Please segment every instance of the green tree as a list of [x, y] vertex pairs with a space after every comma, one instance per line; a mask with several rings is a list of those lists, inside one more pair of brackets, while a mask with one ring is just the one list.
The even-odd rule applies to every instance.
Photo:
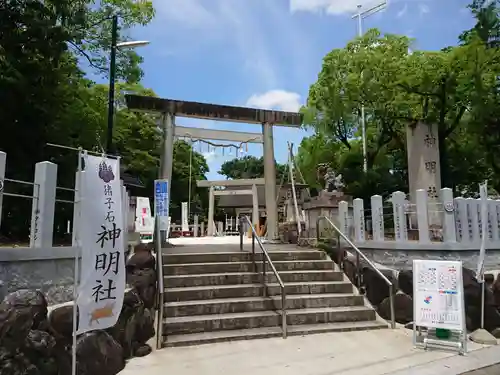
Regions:
[[[100, 2], [59, 0], [40, 1], [34, 0], [3, 0], [0, 15], [0, 83], [1, 115], [0, 130], [0, 150], [7, 152], [7, 177], [32, 182], [34, 163], [47, 159], [58, 164], [58, 186], [73, 187], [77, 160], [75, 152], [46, 146], [47, 142], [97, 151], [102, 150], [106, 125], [108, 88], [104, 85], [97, 85], [86, 78], [78, 63], [84, 57], [91, 66], [99, 72], [107, 70], [111, 31], [111, 15], [120, 14], [120, 40], [127, 40], [127, 29], [150, 22], [154, 12], [150, 1], [118, 0], [105, 0]], [[142, 73], [139, 66], [142, 59], [133, 52], [121, 51], [117, 61], [118, 77], [129, 83], [117, 83], [114, 142], [124, 169], [140, 178], [145, 185], [145, 189], [132, 192], [133, 194], [151, 196], [153, 191], [153, 180], [158, 176], [160, 136], [154, 116], [127, 111], [122, 92], [132, 92], [144, 95], [155, 95], [137, 83]], [[12, 241], [27, 239], [30, 223], [31, 201], [6, 196], [4, 200], [1, 233]], [[177, 207], [187, 199], [189, 187], [189, 146], [178, 141], [175, 146], [172, 188], [172, 206]], [[203, 178], [208, 169], [206, 162], [200, 154], [193, 152], [192, 186], [194, 202], [202, 201], [194, 180]], [[59, 239], [66, 229], [66, 221], [72, 219], [72, 206], [58, 203], [56, 207], [55, 239]], [[6, 190], [31, 195], [33, 190], [6, 182]], [[72, 194], [58, 191], [58, 198], [73, 200]]]
[[313, 189], [320, 190], [324, 188], [324, 183], [321, 176], [318, 173], [318, 167], [321, 165], [327, 165], [335, 170], [339, 170], [339, 161], [341, 153], [342, 143], [328, 138], [326, 137], [324, 132], [319, 132], [314, 135], [303, 138], [299, 146], [297, 154], [295, 158], [297, 166], [303, 176], [306, 183]]
[[471, 4], [467, 6], [471, 10], [472, 14], [476, 20], [476, 23], [472, 29], [464, 31], [460, 36], [459, 39], [461, 43], [466, 44], [470, 42], [476, 36], [480, 38], [488, 47], [495, 48], [500, 45], [500, 19], [499, 15], [500, 5], [500, 0], [473, 0]]
[[[264, 161], [263, 157], [258, 158], [254, 156], [248, 155], [243, 157], [230, 160], [223, 163], [218, 173], [225, 176], [228, 179], [245, 179], [264, 178]], [[284, 175], [287, 169], [285, 164], [276, 163], [276, 177], [278, 181], [281, 181], [284, 177], [286, 182], [288, 177]]]
[[[206, 188], [197, 188], [196, 180], [206, 180], [205, 174], [209, 172], [207, 163], [203, 155], [195, 151], [191, 145], [185, 141], [179, 140], [174, 144], [174, 154], [172, 172], [171, 201], [170, 210], [174, 219], [181, 219], [181, 202], [187, 202], [191, 203], [191, 212], [202, 211], [202, 215], [208, 208], [208, 192]], [[189, 189], [191, 186], [191, 195]]]
[[[324, 123], [337, 123], [352, 124], [352, 115], [359, 116], [360, 107], [364, 104], [366, 109], [368, 164], [369, 169], [373, 168], [379, 153], [393, 141], [399, 150], [405, 148], [406, 128], [417, 122], [437, 124], [439, 133], [439, 145], [441, 156], [441, 167], [442, 185], [453, 187], [462, 181], [453, 181], [449, 166], [449, 156], [447, 152], [447, 140], [464, 122], [464, 116], [471, 103], [473, 92], [473, 83], [476, 75], [474, 65], [485, 52], [479, 45], [465, 45], [432, 52], [416, 51], [410, 54], [411, 40], [405, 36], [389, 35], [382, 35], [376, 30], [369, 30], [363, 37], [355, 39], [342, 49], [335, 49], [326, 56], [317, 81], [311, 86], [307, 105], [309, 109], [315, 111], [318, 121], [311, 123], [318, 129], [325, 131]], [[331, 137], [339, 139], [338, 134], [326, 127]]]

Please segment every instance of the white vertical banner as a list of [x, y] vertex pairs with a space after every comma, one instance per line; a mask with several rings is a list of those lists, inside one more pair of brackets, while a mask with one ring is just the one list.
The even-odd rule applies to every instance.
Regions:
[[125, 273], [124, 244], [125, 226], [123, 212], [122, 192], [120, 184], [119, 160], [93, 156], [85, 155], [84, 160], [84, 171], [81, 179], [82, 197], [80, 228], [82, 251], [81, 276], [77, 299], [79, 318], [78, 334], [97, 329], [105, 329], [114, 325], [119, 317], [122, 307], [125, 289]]
[[487, 185], [487, 181], [483, 182], [485, 183], [479, 186], [480, 196], [480, 210], [482, 226], [480, 253], [479, 255], [477, 268], [476, 279], [481, 282], [484, 276], [484, 265], [486, 249], [486, 244], [488, 236], [487, 230], [488, 214], [488, 200]]

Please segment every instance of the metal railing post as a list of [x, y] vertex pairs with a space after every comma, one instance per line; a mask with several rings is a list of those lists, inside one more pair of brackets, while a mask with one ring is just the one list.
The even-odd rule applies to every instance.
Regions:
[[[255, 235], [252, 231], [252, 257], [254, 272], [257, 272], [257, 268], [255, 258]], [[263, 255], [264, 257], [264, 254]]]
[[396, 328], [395, 321], [395, 316], [394, 297], [394, 287], [392, 283], [390, 286], [389, 284], [389, 289], [390, 297], [389, 295], [390, 301], [390, 306], [391, 324], [391, 328], [394, 329]]
[[360, 258], [359, 253], [356, 253], [356, 280], [358, 289], [360, 286], [361, 288], [361, 280], [360, 263]]
[[262, 264], [263, 268], [262, 273], [262, 278], [263, 292], [263, 296], [266, 297], [266, 262], [266, 258], [263, 253], [262, 256]]
[[243, 238], [244, 234], [243, 229], [241, 217], [239, 218], [240, 222], [239, 229], [240, 235], [240, 251], [243, 251]]
[[[318, 230], [321, 220], [326, 220], [333, 228], [337, 232], [338, 236], [344, 240], [356, 253], [357, 259], [357, 265], [358, 271], [360, 265], [360, 258], [362, 258], [384, 281], [388, 286], [390, 294], [389, 298], [390, 302], [391, 320], [391, 328], [395, 328], [394, 296], [394, 286], [392, 282], [369, 260], [349, 238], [326, 216], [319, 216], [316, 221], [317, 233], [317, 241], [319, 241], [319, 230]], [[360, 282], [359, 270], [358, 272], [357, 281]], [[340, 239], [338, 242], [340, 243]]]
[[281, 293], [282, 299], [281, 297], [282, 311], [282, 334], [284, 339], [288, 338], [287, 337], [287, 315], [286, 310], [287, 312], [286, 300], [286, 296], [285, 291], [283, 286], [281, 289]]
[[157, 333], [157, 349], [161, 349], [163, 346], [163, 328], [164, 306], [164, 290], [163, 267], [162, 249], [161, 242], [161, 237], [160, 220], [158, 214], [155, 217], [155, 242], [158, 272], [157, 271], [158, 279], [157, 284], [158, 288], [157, 293], [158, 310]]
[[257, 233], [255, 228], [247, 216], [241, 216], [242, 222], [244, 221], [248, 223], [252, 232], [252, 251], [254, 263], [254, 267], [255, 272], [258, 272], [257, 267], [255, 260], [255, 243], [256, 241], [262, 251], [262, 280], [263, 294], [265, 298], [267, 296], [266, 275], [266, 267], [268, 263], [271, 270], [274, 274], [280, 287], [281, 291], [281, 298], [282, 304], [281, 309], [282, 323], [281, 321], [283, 338], [287, 338], [287, 320], [286, 322], [287, 314], [287, 302], [286, 295], [285, 286], [275, 267], [269, 254], [262, 243]]

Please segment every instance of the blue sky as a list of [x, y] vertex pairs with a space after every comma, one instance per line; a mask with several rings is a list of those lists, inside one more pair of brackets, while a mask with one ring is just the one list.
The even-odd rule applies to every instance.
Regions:
[[[356, 22], [351, 19], [358, 3], [368, 7], [381, 1], [363, 0], [152, 0], [157, 12], [155, 20], [149, 25], [132, 31], [132, 38], [149, 40], [152, 44], [137, 51], [145, 58], [143, 86], [151, 88], [161, 97], [183, 100], [278, 109], [293, 111], [306, 102], [309, 86], [315, 81], [325, 54], [334, 48], [341, 48], [356, 35]], [[470, 0], [390, 0], [387, 9], [364, 20], [363, 29], [377, 27], [383, 32], [407, 35], [417, 39], [413, 49], [432, 50], [455, 44], [461, 31], [473, 25], [473, 20], [466, 6]], [[301, 129], [276, 128], [274, 133], [275, 141], [275, 155], [278, 162], [285, 162], [287, 157], [286, 141], [292, 141], [297, 146], [307, 133]], [[176, 123], [180, 125], [257, 132], [261, 131], [260, 126], [177, 118]], [[213, 153], [204, 145], [200, 151], [206, 155], [210, 168], [209, 179], [220, 179], [217, 172], [224, 161], [235, 157], [235, 153], [222, 155], [221, 149]], [[249, 154], [262, 156], [262, 145], [249, 145]]]

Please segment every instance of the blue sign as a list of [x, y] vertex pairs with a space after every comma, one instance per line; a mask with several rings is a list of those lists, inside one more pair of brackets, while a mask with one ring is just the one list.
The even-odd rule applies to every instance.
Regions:
[[169, 217], [169, 208], [168, 185], [168, 180], [155, 180], [155, 195], [154, 199], [155, 203], [155, 215], [161, 217]]

